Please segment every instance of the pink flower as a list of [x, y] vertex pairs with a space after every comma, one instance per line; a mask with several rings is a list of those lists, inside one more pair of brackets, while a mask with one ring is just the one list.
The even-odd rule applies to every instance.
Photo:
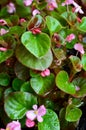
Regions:
[[80, 89], [80, 87], [78, 86], [76, 86], [76, 91], [79, 91]]
[[32, 4], [33, 0], [23, 0], [24, 5], [26, 6], [30, 6]]
[[80, 6], [75, 2], [73, 1], [75, 0], [64, 0], [66, 1], [62, 3], [62, 6], [73, 4], [74, 8], [75, 8], [74, 11], [74, 12], [78, 13], [78, 12], [82, 14], [84, 13]]
[[19, 21], [20, 24], [24, 22], [25, 22], [27, 21], [23, 18], [22, 17]]
[[65, 40], [70, 43], [74, 38], [75, 40], [75, 35], [73, 34], [71, 34], [67, 36]]
[[46, 0], [47, 4], [47, 9], [51, 11], [58, 7], [56, 1], [57, 0]]
[[21, 130], [21, 126], [20, 122], [16, 121], [11, 121], [13, 122], [8, 123], [6, 127], [6, 129], [1, 128], [0, 130]]
[[81, 8], [77, 3], [73, 1], [72, 5], [73, 3], [75, 10], [74, 12], [78, 13], [79, 11], [80, 14], [84, 14], [83, 10]]
[[9, 14], [10, 12], [10, 14], [16, 12], [16, 9], [14, 3], [10, 2], [7, 6], [7, 10]]
[[45, 70], [41, 72], [41, 76], [44, 77], [51, 75], [50, 74], [50, 70], [49, 69], [45, 69]]
[[83, 45], [81, 43], [77, 43], [74, 45], [74, 49], [78, 51], [82, 54], [86, 53], [84, 51]]
[[26, 126], [30, 128], [33, 127], [34, 127], [35, 123], [35, 122], [27, 118], [26, 121]]
[[8, 123], [6, 127], [6, 129], [11, 130], [21, 130], [21, 127], [20, 122], [16, 121], [11, 121], [13, 122]]
[[0, 25], [2, 26], [7, 25], [7, 23], [4, 19], [0, 19]]
[[33, 17], [34, 16], [41, 13], [38, 11], [40, 10], [34, 9], [32, 13]]
[[7, 48], [1, 47], [0, 47], [0, 51], [4, 51], [2, 52], [7, 51]]
[[1, 28], [0, 31], [0, 35], [3, 35], [7, 33], [9, 31], [4, 29], [4, 28]]
[[35, 110], [30, 110], [26, 112], [26, 118], [27, 116], [26, 122], [26, 126], [33, 127], [35, 124], [34, 120], [37, 118], [38, 122], [42, 122], [43, 120], [42, 115], [43, 117], [46, 113], [46, 109], [44, 105], [42, 105], [38, 108], [37, 109], [37, 105], [33, 105], [33, 109]]
[[41, 29], [39, 28], [34, 28], [32, 29], [31, 30], [34, 35], [41, 33]]

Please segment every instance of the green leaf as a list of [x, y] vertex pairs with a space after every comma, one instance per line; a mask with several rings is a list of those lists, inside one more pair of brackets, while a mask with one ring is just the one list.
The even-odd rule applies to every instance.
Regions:
[[82, 57], [81, 62], [84, 70], [86, 71], [86, 54], [83, 54]]
[[22, 36], [21, 39], [22, 43], [29, 52], [30, 50], [30, 54], [31, 53], [38, 58], [40, 58], [44, 56], [48, 51], [50, 47], [51, 44], [50, 39], [47, 34], [43, 33], [35, 35], [31, 33], [33, 32], [27, 31], [29, 32], [25, 32]]
[[79, 120], [82, 114], [82, 112], [79, 108], [75, 107], [72, 105], [68, 105], [66, 109], [66, 113], [65, 117], [67, 121], [71, 122], [75, 122], [75, 121]]
[[69, 58], [71, 60], [73, 67], [76, 72], [80, 72], [82, 68], [81, 69], [82, 64], [81, 63], [80, 58], [79, 58], [76, 56], [71, 55]]
[[17, 61], [15, 64], [14, 69], [16, 75], [19, 79], [23, 80], [27, 80], [29, 77], [29, 69], [21, 64], [21, 63]]
[[41, 76], [31, 78], [31, 81], [30, 79], [31, 86], [36, 93], [40, 95], [44, 95], [42, 96], [47, 95], [45, 94], [52, 90], [54, 83], [54, 75], [52, 74], [50, 75], [45, 77], [41, 77]]
[[31, 77], [35, 77], [40, 76], [40, 72], [39, 74], [37, 71], [30, 69], [30, 75]]
[[53, 59], [52, 54], [52, 53], [49, 49], [49, 51], [45, 56], [40, 59], [37, 58], [24, 48], [25, 47], [21, 45], [20, 47], [19, 45], [16, 51], [16, 55], [19, 61], [24, 65], [30, 68], [37, 70], [44, 70], [50, 66], [52, 62]]
[[8, 87], [10, 88], [5, 89], [4, 94], [4, 98], [6, 98], [10, 93], [14, 92], [12, 88], [13, 87]]
[[13, 92], [15, 93], [11, 93], [7, 96], [9, 97], [6, 97], [4, 106], [5, 110], [6, 114], [7, 112], [8, 117], [10, 117], [12, 119], [19, 119], [23, 118], [26, 112], [30, 109], [32, 109], [32, 106], [35, 104], [37, 104], [37, 100], [36, 97], [29, 93], [25, 92]]
[[5, 61], [13, 55], [13, 51], [11, 50], [6, 50], [8, 51], [2, 52], [0, 50], [0, 63], [4, 62]]
[[0, 73], [0, 85], [3, 86], [8, 86], [10, 82], [10, 76], [8, 74], [4, 73]]
[[66, 20], [69, 24], [70, 25], [72, 25], [73, 20], [75, 23], [76, 18], [76, 14], [69, 11], [70, 12], [65, 11], [67, 12], [63, 12], [61, 15], [62, 18]]
[[19, 17], [24, 18], [27, 16], [29, 16], [30, 12], [31, 14], [31, 10], [30, 6], [25, 7], [27, 6], [16, 5], [16, 13], [17, 13]]
[[75, 92], [74, 97], [80, 97], [78, 98], [82, 97], [85, 97], [86, 95], [86, 79], [81, 77], [77, 77], [79, 78], [75, 78], [72, 83], [76, 86], [77, 86], [81, 89], [77, 91], [76, 90], [76, 94]]
[[16, 78], [15, 77], [12, 83], [12, 88], [17, 91], [21, 90], [20, 89], [20, 88], [24, 82], [23, 80]]
[[19, 19], [18, 15], [12, 15], [11, 14], [10, 19], [13, 25], [14, 26], [19, 24]]
[[60, 130], [60, 126], [57, 114], [53, 111], [51, 109], [47, 109], [47, 113], [43, 116], [43, 122], [39, 123], [38, 124], [38, 130]]
[[69, 123], [65, 118], [66, 109], [65, 108], [61, 108], [59, 114], [59, 118], [61, 126], [63, 129], [64, 130], [68, 129], [69, 125], [68, 127]]
[[86, 17], [84, 17], [83, 16], [82, 21], [78, 26], [77, 28], [81, 31], [86, 32]]
[[62, 27], [59, 21], [56, 19], [50, 16], [46, 16], [46, 23], [49, 30], [51, 34], [55, 34], [53, 33], [58, 32], [60, 31]]
[[10, 34], [18, 34], [19, 36], [24, 33], [25, 29], [22, 27], [18, 26], [14, 26], [9, 29]]
[[74, 94], [75, 92], [75, 86], [71, 83], [69, 82], [69, 78], [67, 72], [65, 71], [61, 71], [57, 74], [56, 79], [56, 86], [63, 91], [69, 94]]
[[16, 0], [16, 3], [21, 6], [24, 6], [24, 4], [22, 0]]
[[20, 89], [20, 91], [24, 92], [28, 92], [33, 93], [34, 92], [30, 84], [30, 82], [26, 81], [28, 82], [23, 83]]

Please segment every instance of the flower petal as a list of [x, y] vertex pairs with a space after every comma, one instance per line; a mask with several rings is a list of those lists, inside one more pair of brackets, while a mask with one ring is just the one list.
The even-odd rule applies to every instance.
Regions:
[[37, 104], [33, 105], [33, 109], [36, 110], [37, 110], [37, 105], [35, 105]]
[[39, 122], [43, 122], [43, 118], [41, 116], [37, 116], [38, 123]]
[[31, 110], [26, 112], [26, 117], [31, 120], [34, 120], [36, 117], [36, 113], [35, 115], [34, 110]]
[[38, 109], [38, 116], [42, 116], [46, 114], [46, 109], [44, 105], [41, 105]]

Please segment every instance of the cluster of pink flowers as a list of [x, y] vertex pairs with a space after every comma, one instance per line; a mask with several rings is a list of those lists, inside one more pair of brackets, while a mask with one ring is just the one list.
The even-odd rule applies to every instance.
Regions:
[[26, 126], [30, 128], [30, 127], [34, 127], [35, 123], [34, 120], [37, 119], [39, 121], [37, 122], [42, 122], [43, 120], [42, 115], [43, 117], [46, 113], [46, 109], [44, 105], [42, 105], [38, 108], [37, 109], [37, 105], [33, 105], [33, 110], [30, 110], [26, 112], [26, 118], [27, 116], [26, 122]]
[[[30, 128], [30, 127], [34, 127], [35, 123], [34, 120], [36, 119], [39, 121], [37, 122], [42, 122], [43, 120], [42, 115], [43, 117], [46, 113], [46, 109], [44, 105], [41, 105], [38, 109], [37, 105], [33, 105], [33, 110], [30, 110], [26, 112], [26, 126]], [[21, 130], [21, 125], [19, 121], [13, 121], [9, 123], [8, 123], [6, 127], [6, 129], [2, 128], [0, 128], [0, 130]]]
[[[76, 50], [82, 54], [84, 54], [85, 53], [83, 45], [80, 43], [76, 43], [74, 46], [75, 51]], [[75, 35], [73, 34], [71, 34], [67, 36], [65, 40], [66, 41], [70, 43], [74, 38], [75, 40]]]

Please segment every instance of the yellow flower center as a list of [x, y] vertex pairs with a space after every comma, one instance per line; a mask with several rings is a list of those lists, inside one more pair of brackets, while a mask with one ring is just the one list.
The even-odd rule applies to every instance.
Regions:
[[6, 130], [10, 130], [10, 127], [7, 127]]
[[37, 116], [38, 112], [36, 109], [34, 112]]

